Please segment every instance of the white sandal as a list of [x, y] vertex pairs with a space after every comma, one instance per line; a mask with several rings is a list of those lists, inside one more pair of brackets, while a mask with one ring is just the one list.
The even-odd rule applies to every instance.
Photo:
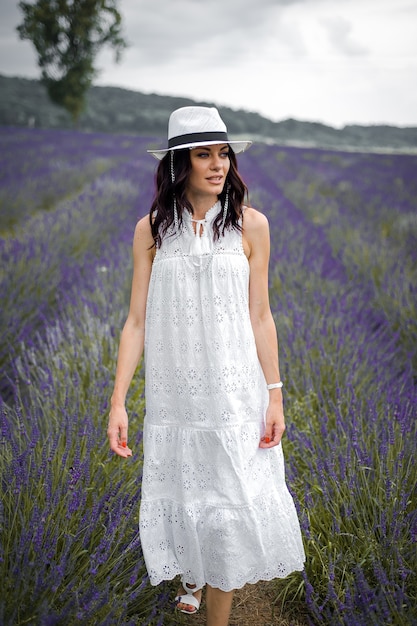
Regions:
[[189, 587], [184, 581], [180, 581], [183, 588], [187, 593], [184, 595], [179, 595], [175, 597], [175, 601], [177, 605], [180, 603], [189, 605], [195, 608], [191, 611], [183, 609], [177, 609], [181, 612], [189, 615], [194, 614], [198, 611], [200, 606], [200, 602], [193, 594], [201, 590], [201, 588]]

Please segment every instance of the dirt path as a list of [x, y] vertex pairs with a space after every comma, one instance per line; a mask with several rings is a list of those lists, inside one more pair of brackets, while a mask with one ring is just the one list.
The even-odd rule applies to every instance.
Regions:
[[[290, 619], [279, 616], [279, 607], [276, 607], [273, 614], [272, 607], [274, 595], [271, 583], [265, 582], [261, 582], [255, 585], [246, 585], [243, 589], [236, 591], [233, 604], [232, 613], [229, 626], [305, 626], [307, 621]], [[203, 595], [203, 601], [198, 614], [191, 616], [184, 616], [179, 623], [190, 626], [206, 626], [206, 621], [205, 604]]]

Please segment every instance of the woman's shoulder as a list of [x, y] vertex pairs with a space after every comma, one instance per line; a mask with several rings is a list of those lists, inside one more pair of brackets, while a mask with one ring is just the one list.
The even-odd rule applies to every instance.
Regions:
[[134, 247], [143, 247], [149, 250], [151, 248], [154, 246], [154, 241], [150, 224], [149, 215], [139, 218], [135, 228], [134, 239]]
[[243, 227], [243, 244], [246, 256], [250, 259], [257, 250], [265, 251], [269, 250], [269, 226], [268, 221], [265, 215], [252, 207], [244, 207], [242, 227]]
[[142, 237], [150, 236], [152, 237], [151, 225], [150, 222], [149, 215], [146, 215], [138, 220], [138, 221], [135, 228], [135, 235], [138, 235]]
[[267, 217], [261, 212], [253, 207], [245, 206], [243, 208], [243, 228], [248, 231], [268, 231], [269, 227]]

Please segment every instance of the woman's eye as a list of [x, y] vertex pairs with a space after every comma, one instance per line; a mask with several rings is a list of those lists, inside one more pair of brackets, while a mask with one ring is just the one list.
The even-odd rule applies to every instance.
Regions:
[[[197, 157], [202, 158], [206, 158], [210, 157], [210, 154], [206, 152], [200, 152], [202, 153], [197, 153]], [[219, 153], [220, 157], [225, 159], [229, 158], [229, 152], [223, 152]]]

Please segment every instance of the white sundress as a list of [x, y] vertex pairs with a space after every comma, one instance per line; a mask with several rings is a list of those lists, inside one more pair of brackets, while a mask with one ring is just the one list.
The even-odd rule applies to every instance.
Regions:
[[259, 448], [268, 400], [266, 383], [258, 358], [249, 313], [249, 264], [243, 250], [241, 232], [228, 229], [218, 242], [213, 242], [212, 223], [222, 207], [217, 202], [193, 231], [190, 213], [184, 211], [182, 233], [165, 237], [154, 259], [147, 301], [145, 344], [146, 411], [143, 436], [144, 460], [140, 514], [140, 538], [150, 581], [154, 586], [179, 574], [189, 583], [201, 587], [207, 583], [226, 592], [246, 584], [286, 576], [293, 571], [302, 570], [305, 557], [296, 509], [285, 482], [282, 445], [269, 449]]

